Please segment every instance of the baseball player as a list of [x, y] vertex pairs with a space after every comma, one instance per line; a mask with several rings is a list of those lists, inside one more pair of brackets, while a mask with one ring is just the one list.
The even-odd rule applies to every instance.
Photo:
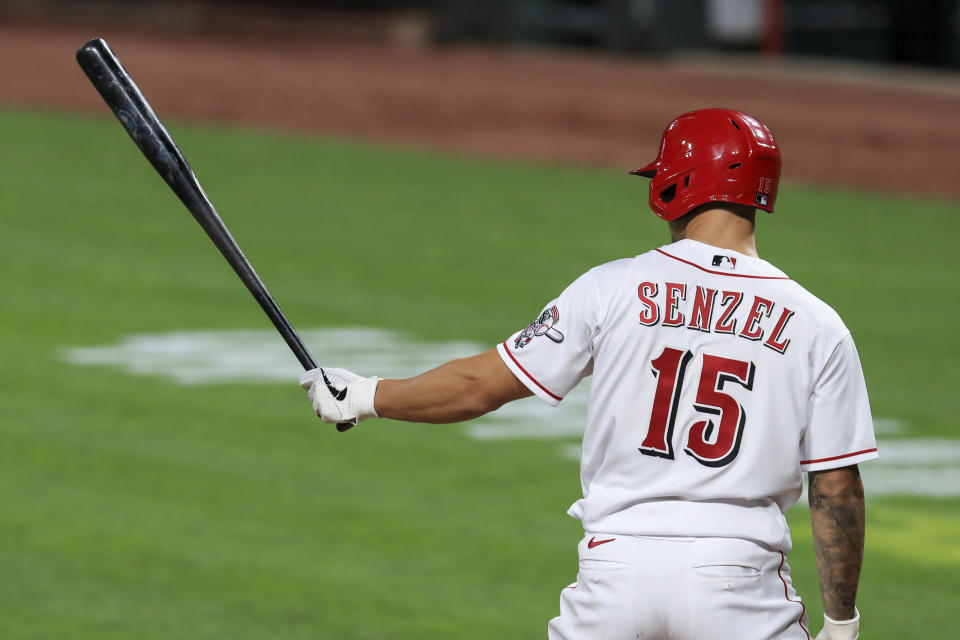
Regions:
[[576, 582], [561, 592], [560, 615], [547, 624], [551, 640], [614, 639], [735, 640], [810, 640], [807, 614], [792, 585], [786, 558], [792, 544], [784, 514], [802, 494], [802, 472], [807, 472], [814, 545], [825, 614], [818, 640], [858, 639], [859, 614], [855, 606], [864, 539], [863, 489], [856, 464], [878, 457], [862, 368], [851, 336], [836, 312], [757, 254], [754, 235], [755, 209], [773, 212], [781, 166], [780, 150], [768, 128], [750, 115], [730, 109], [704, 109], [681, 115], [665, 129], [657, 159], [632, 173], [649, 179], [649, 206], [669, 224], [673, 243], [636, 256], [599, 265], [578, 278], [544, 308], [533, 323], [483, 354], [450, 362], [409, 380], [366, 379], [341, 369], [315, 369], [300, 378], [317, 414], [330, 423], [353, 423], [373, 417], [432, 423], [458, 422], [483, 415], [510, 401], [533, 395], [554, 406], [585, 377], [592, 375], [581, 461], [582, 497], [568, 510], [584, 527]]

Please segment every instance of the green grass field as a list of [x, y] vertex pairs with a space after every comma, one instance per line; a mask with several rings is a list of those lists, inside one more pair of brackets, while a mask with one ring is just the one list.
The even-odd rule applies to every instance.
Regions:
[[[290, 384], [182, 386], [160, 376], [132, 376], [112, 367], [80, 367], [63, 363], [65, 347], [112, 344], [129, 335], [201, 329], [264, 328], [266, 320], [209, 241], [113, 120], [0, 110], [0, 238], [4, 268], [0, 320], [0, 638], [291, 638], [360, 639], [539, 638], [556, 610], [560, 589], [575, 578], [578, 524], [563, 513], [579, 492], [577, 465], [541, 439], [475, 441], [459, 426], [434, 427], [377, 421], [340, 436], [311, 415], [290, 357]], [[666, 227], [646, 210], [646, 182], [613, 172], [494, 162], [340, 142], [175, 125], [171, 129], [230, 228], [295, 326], [391, 328], [423, 343], [464, 339], [490, 345], [528, 323], [563, 286], [595, 264], [666, 243]], [[960, 281], [951, 259], [960, 230], [960, 205], [804, 187], [786, 183], [775, 216], [760, 220], [760, 253], [838, 309], [858, 341], [876, 415], [899, 420], [904, 427], [890, 438], [957, 438]], [[868, 505], [867, 555], [860, 600], [866, 639], [945, 638], [956, 633], [952, 613], [960, 593], [960, 497], [875, 496]], [[794, 580], [818, 629], [820, 612], [807, 512], [792, 510]]]

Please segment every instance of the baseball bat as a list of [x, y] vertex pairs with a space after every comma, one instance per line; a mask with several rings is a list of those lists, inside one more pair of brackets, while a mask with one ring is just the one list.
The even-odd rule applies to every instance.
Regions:
[[[219, 216], [183, 155], [139, 89], [106, 42], [98, 38], [85, 43], [75, 54], [79, 65], [145, 157], [179, 198], [214, 243], [259, 304], [305, 370], [316, 368], [316, 362], [286, 318]], [[351, 425], [337, 425], [339, 430], [345, 431]]]

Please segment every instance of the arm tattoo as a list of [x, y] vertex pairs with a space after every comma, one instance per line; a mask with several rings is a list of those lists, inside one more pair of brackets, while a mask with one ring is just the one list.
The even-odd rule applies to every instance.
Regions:
[[808, 492], [817, 568], [825, 614], [836, 620], [845, 620], [853, 617], [860, 572], [862, 563], [865, 527], [864, 492], [858, 468], [854, 466], [810, 473]]

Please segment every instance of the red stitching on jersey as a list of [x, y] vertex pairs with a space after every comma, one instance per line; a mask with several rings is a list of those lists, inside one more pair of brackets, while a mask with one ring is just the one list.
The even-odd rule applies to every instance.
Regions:
[[503, 344], [504, 349], [510, 358], [523, 373], [541, 389], [551, 397], [561, 402], [563, 398], [553, 393], [549, 390], [531, 375], [517, 360], [510, 351], [505, 340]]
[[803, 624], [803, 619], [806, 615], [805, 605], [799, 600], [793, 600], [789, 598], [788, 587], [786, 582], [781, 572], [785, 561], [785, 556], [783, 552], [779, 551], [781, 558], [781, 562], [778, 568], [778, 576], [780, 579], [784, 586], [784, 591], [786, 600], [801, 605], [801, 614], [797, 621], [797, 622], [806, 635], [807, 640], [810, 640], [809, 632]]
[[800, 461], [801, 465], [832, 461], [868, 453], [876, 452], [878, 448], [874, 447], [869, 449], [841, 455], [820, 459]]
[[729, 273], [707, 269], [687, 260], [675, 256], [657, 248], [656, 251], [664, 255], [711, 274], [724, 276], [744, 278], [755, 279], [791, 280], [789, 277], [781, 276], [765, 276], [755, 275], [737, 274]]

